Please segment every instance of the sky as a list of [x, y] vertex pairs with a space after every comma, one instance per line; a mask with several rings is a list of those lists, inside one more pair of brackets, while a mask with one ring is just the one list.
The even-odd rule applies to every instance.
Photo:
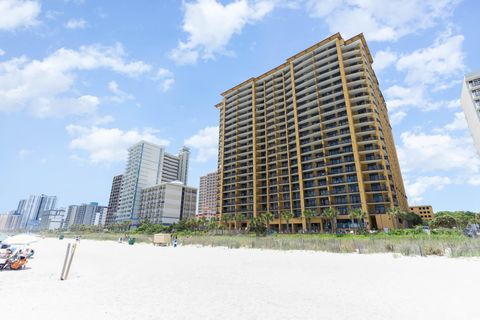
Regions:
[[279, 65], [292, 55], [338, 32], [346, 39], [363, 32], [375, 61], [374, 67], [388, 106], [401, 168], [410, 204], [431, 204], [435, 210], [480, 210], [480, 158], [476, 153], [459, 103], [463, 74], [480, 69], [479, 1], [471, 0], [211, 0], [123, 0], [109, 1], [87, 0], [0, 0], [0, 212], [16, 209], [19, 200], [34, 194], [56, 195], [60, 206], [90, 202], [108, 203], [112, 177], [123, 172], [128, 147], [142, 139], [165, 145], [167, 152], [174, 153], [185, 144], [192, 150], [188, 185], [198, 186], [200, 176], [216, 169], [219, 115], [214, 105], [221, 101], [221, 93], [251, 77], [259, 75]]

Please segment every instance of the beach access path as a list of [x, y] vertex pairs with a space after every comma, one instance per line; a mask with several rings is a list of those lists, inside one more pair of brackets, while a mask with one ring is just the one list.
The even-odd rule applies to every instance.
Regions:
[[147, 244], [128, 245], [109, 241], [82, 240], [78, 245], [68, 280], [59, 281], [67, 244], [73, 240], [44, 239], [33, 245], [36, 251], [35, 258], [29, 261], [27, 270], [0, 272], [0, 293], [1, 317], [7, 319], [92, 320], [97, 319], [167, 319], [267, 319], [337, 319], [399, 320], [410, 319], [480, 319], [478, 305], [480, 258], [410, 257], [388, 254], [341, 254], [317, 252], [214, 248], [202, 248], [193, 246], [157, 247]]

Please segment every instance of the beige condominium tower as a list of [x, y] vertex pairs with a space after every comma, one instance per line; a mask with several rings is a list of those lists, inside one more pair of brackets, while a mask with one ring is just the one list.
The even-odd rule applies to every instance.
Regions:
[[[243, 214], [247, 219], [270, 211], [277, 217], [284, 211], [294, 212], [294, 217], [290, 222], [296, 230], [306, 226], [303, 211], [312, 210], [318, 214], [330, 207], [340, 212], [337, 222], [338, 228], [349, 228], [348, 212], [357, 207], [369, 213], [368, 227], [378, 229], [393, 226], [393, 222], [387, 212], [389, 208], [398, 206], [407, 212], [408, 205], [398, 161], [386, 105], [372, 66], [373, 60], [362, 33], [345, 41], [340, 34], [336, 34], [295, 55], [279, 66], [257, 77], [251, 78], [223, 93], [223, 100], [216, 106], [220, 112], [219, 173], [219, 199], [218, 210], [220, 214]], [[324, 222], [316, 216], [311, 222], [320, 229], [324, 228]], [[285, 221], [276, 218], [272, 223], [285, 229]]]

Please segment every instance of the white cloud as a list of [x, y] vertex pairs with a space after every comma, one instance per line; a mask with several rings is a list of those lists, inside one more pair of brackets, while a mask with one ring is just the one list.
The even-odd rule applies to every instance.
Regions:
[[114, 81], [110, 81], [108, 85], [108, 89], [114, 94], [114, 96], [105, 98], [108, 100], [117, 103], [124, 103], [125, 101], [134, 100], [135, 98], [134, 96], [125, 92], [120, 89], [118, 84]]
[[435, 26], [444, 19], [450, 16], [459, 1], [457, 0], [391, 0], [385, 1], [367, 0], [307, 0], [307, 9], [311, 16], [323, 18], [332, 33], [340, 31], [344, 36], [349, 37], [357, 34], [361, 32], [365, 34], [368, 41], [395, 41], [406, 35]]
[[[388, 88], [384, 91], [389, 109], [396, 111], [402, 110], [404, 112], [410, 108], [416, 108], [422, 111], [431, 111], [443, 108], [453, 109], [459, 107], [459, 99], [449, 100], [445, 100], [433, 99], [431, 93], [446, 90], [459, 84], [459, 80], [465, 71], [464, 56], [462, 49], [464, 38], [462, 35], [453, 35], [452, 27], [448, 27], [446, 32], [439, 35], [431, 46], [416, 50], [410, 53], [400, 55], [396, 63], [396, 71], [406, 73], [402, 84], [396, 84]], [[380, 67], [384, 66], [394, 60], [393, 55], [389, 57], [387, 53], [380, 57]]]
[[[125, 161], [128, 153], [128, 148], [139, 141], [143, 140], [162, 145], [168, 145], [170, 141], [157, 137], [158, 131], [149, 127], [142, 130], [133, 129], [126, 131], [116, 128], [89, 127], [85, 126], [71, 124], [66, 127], [67, 132], [72, 138], [68, 148], [87, 153], [87, 161], [96, 165], [102, 163], [107, 164], [120, 161]], [[86, 160], [81, 156], [74, 154], [72, 158]]]
[[469, 184], [473, 186], [480, 186], [480, 175], [474, 175], [470, 176], [470, 177], [468, 181]]
[[459, 113], [455, 113], [455, 115], [454, 120], [450, 123], [446, 125], [441, 129], [437, 129], [434, 131], [439, 132], [443, 130], [450, 131], [463, 130], [467, 129], [467, 124], [465, 116], [463, 112], [457, 112]]
[[58, 17], [63, 15], [63, 12], [54, 10], [48, 10], [45, 14], [45, 18], [49, 20], [54, 20]]
[[160, 83], [160, 87], [161, 91], [165, 92], [171, 89], [175, 82], [174, 75], [170, 70], [163, 68], [159, 68], [156, 75], [153, 78], [153, 80], [161, 82]]
[[379, 71], [387, 68], [392, 65], [397, 61], [398, 55], [397, 53], [392, 51], [388, 49], [389, 50], [382, 51], [378, 51], [375, 55], [374, 59], [374, 63], [373, 65], [376, 71]]
[[88, 121], [95, 126], [105, 125], [110, 123], [114, 122], [115, 118], [114, 117], [110, 115], [100, 116], [97, 115], [88, 120]]
[[405, 182], [405, 186], [408, 197], [411, 204], [418, 204], [424, 200], [422, 196], [426, 191], [433, 190], [438, 191], [444, 189], [444, 187], [452, 183], [452, 181], [449, 177], [433, 176], [420, 176], [415, 179], [415, 181], [411, 182], [407, 180]]
[[4, 50], [0, 49], [0, 56], [6, 55], [5, 54], [6, 52]]
[[409, 85], [428, 84], [435, 84], [435, 86], [444, 85], [446, 80], [450, 80], [452, 76], [459, 76], [463, 75], [465, 68], [463, 57], [462, 47], [464, 39], [463, 35], [441, 35], [432, 46], [417, 50], [400, 58], [396, 66], [397, 70], [406, 72], [406, 76], [405, 80]]
[[248, 24], [252, 24], [264, 18], [267, 14], [273, 10], [277, 1], [271, 0], [236, 0], [225, 5], [216, 0], [197, 0], [194, 2], [184, 2], [184, 9], [185, 13], [182, 28], [184, 32], [188, 33], [188, 39], [185, 41], [180, 41], [177, 47], [171, 51], [170, 56], [173, 60], [179, 64], [185, 64], [196, 63], [199, 58], [204, 59], [212, 59], [218, 54], [228, 54], [227, 46], [233, 35], [241, 33], [244, 27]]
[[8, 31], [23, 27], [30, 27], [38, 24], [37, 16], [40, 14], [41, 8], [39, 1], [33, 0], [0, 0], [0, 30], [6, 30]]
[[72, 92], [75, 84], [76, 72], [97, 69], [108, 69], [132, 77], [137, 77], [150, 71], [150, 66], [141, 61], [128, 62], [122, 45], [118, 44], [116, 46], [110, 47], [98, 45], [83, 46], [76, 50], [61, 48], [42, 60], [31, 60], [24, 56], [11, 59], [0, 63], [0, 112], [9, 112], [27, 109], [34, 115], [39, 117], [62, 116], [72, 114], [85, 114], [95, 112], [99, 102], [98, 98], [91, 95], [77, 95]]
[[74, 30], [75, 29], [84, 29], [87, 25], [87, 21], [81, 18], [79, 19], [71, 19], [65, 24], [65, 28]]
[[407, 113], [401, 110], [399, 110], [390, 115], [389, 118], [392, 125], [396, 125], [400, 124], [403, 119], [407, 116]]
[[32, 115], [40, 118], [57, 117], [62, 117], [70, 115], [77, 115], [92, 114], [96, 111], [100, 101], [96, 96], [86, 95], [73, 98], [54, 98], [40, 97], [30, 103], [30, 111]]
[[477, 157], [471, 136], [455, 137], [445, 133], [441, 133], [427, 134], [423, 132], [405, 132], [401, 134], [401, 145], [397, 148], [402, 170], [405, 172], [436, 172], [441, 171], [454, 172], [458, 175], [465, 175], [480, 173], [480, 158]]
[[193, 136], [185, 140], [184, 144], [193, 148], [197, 151], [197, 155], [195, 160], [201, 162], [206, 162], [217, 157], [218, 151], [219, 129], [218, 125], [215, 127], [206, 127], [200, 130]]
[[428, 95], [428, 87], [422, 85], [412, 86], [407, 86], [393, 85], [385, 90], [386, 102], [389, 110], [399, 112], [400, 109], [404, 111], [409, 108], [416, 108], [422, 111], [431, 111], [443, 108], [457, 108], [459, 105], [459, 99], [451, 100], [432, 100]]

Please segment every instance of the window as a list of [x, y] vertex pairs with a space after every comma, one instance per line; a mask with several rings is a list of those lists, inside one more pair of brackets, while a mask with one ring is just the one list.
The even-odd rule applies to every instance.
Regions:
[[473, 90], [472, 93], [474, 97], [480, 97], [480, 89], [476, 90]]
[[473, 87], [480, 86], [480, 79], [476, 79], [470, 82], [471, 87]]

